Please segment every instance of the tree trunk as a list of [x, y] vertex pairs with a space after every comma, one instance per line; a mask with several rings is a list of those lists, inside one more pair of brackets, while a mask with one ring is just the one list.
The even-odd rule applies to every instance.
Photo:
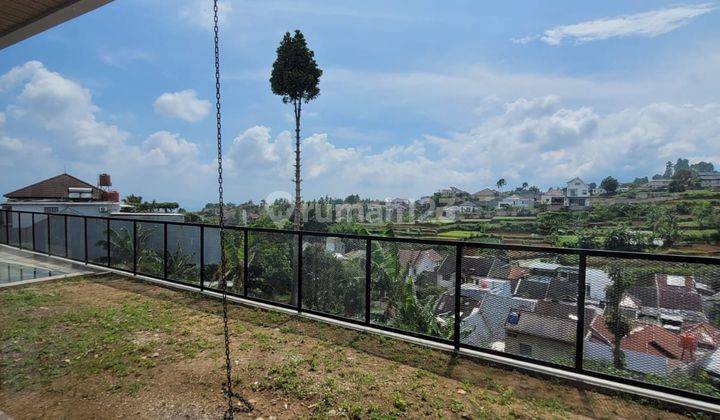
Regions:
[[[295, 146], [295, 203], [293, 215], [293, 227], [298, 232], [302, 227], [301, 214], [302, 216], [301, 186], [300, 169], [301, 171], [300, 158], [300, 129], [301, 107], [302, 98], [293, 102], [294, 107], [296, 143]], [[298, 298], [298, 273], [295, 273], [293, 280], [291, 282], [291, 305], [296, 305]], [[293, 264], [296, 269], [300, 266], [298, 258], [299, 256], [299, 250], [296, 250], [293, 257]]]
[[302, 227], [302, 222], [301, 218], [302, 214], [301, 187], [301, 183], [300, 172], [301, 168], [300, 159], [300, 129], [301, 107], [301, 103], [302, 99], [301, 99], [294, 102], [295, 119], [295, 132], [296, 136], [295, 153], [295, 204], [293, 222], [295, 230], [300, 230]]
[[623, 370], [625, 369], [625, 365], [624, 354], [621, 348], [621, 339], [615, 338], [613, 341], [613, 364], [616, 369]]

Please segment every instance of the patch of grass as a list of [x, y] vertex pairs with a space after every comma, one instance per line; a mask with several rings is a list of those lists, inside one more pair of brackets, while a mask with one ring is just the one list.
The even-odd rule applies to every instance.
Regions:
[[[3, 341], [9, 339], [14, 343], [11, 350], [15, 360], [11, 363], [4, 357], [0, 364], [3, 385], [16, 390], [39, 386], [69, 372], [84, 377], [101, 372], [106, 372], [117, 378], [125, 377], [132, 372], [144, 369], [156, 363], [146, 355], [152, 350], [147, 345], [135, 344], [131, 339], [131, 334], [138, 331], [167, 330], [174, 322], [175, 318], [172, 314], [154, 309], [148, 302], [138, 303], [127, 303], [106, 308], [90, 307], [75, 308], [67, 312], [53, 312], [20, 319], [21, 324], [11, 324], [1, 332]], [[28, 306], [55, 299], [55, 295], [23, 289], [13, 293], [3, 293], [3, 302], [25, 302]]]
[[407, 401], [402, 398], [402, 396], [399, 391], [395, 391], [393, 402], [393, 406], [398, 410], [401, 412], [405, 412], [407, 410], [408, 406], [408, 405]]
[[437, 235], [443, 237], [458, 239], [467, 239], [482, 235], [480, 232], [476, 232], [460, 230], [452, 230], [450, 231], [442, 232]]
[[465, 410], [465, 406], [464, 403], [456, 399], [452, 399], [450, 402], [448, 407], [451, 412], [457, 413], [461, 412]]
[[301, 379], [298, 371], [299, 361], [291, 360], [269, 369], [267, 380], [267, 388], [285, 393], [285, 394], [300, 398], [305, 397], [311, 394], [311, 390], [307, 382]]
[[40, 291], [28, 288], [20, 288], [22, 289], [9, 290], [0, 295], [0, 299], [3, 312], [8, 311], [24, 310], [33, 309], [37, 310], [41, 306], [55, 302], [59, 300], [59, 294], [56, 292], [50, 292]]

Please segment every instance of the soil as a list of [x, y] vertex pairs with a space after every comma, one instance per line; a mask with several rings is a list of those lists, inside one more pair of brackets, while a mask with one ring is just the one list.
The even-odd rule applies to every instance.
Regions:
[[[220, 389], [224, 378], [220, 302], [192, 293], [173, 290], [115, 275], [52, 282], [0, 291], [0, 411], [16, 419], [47, 418], [57, 419], [136, 418], [200, 419], [221, 417], [227, 405]], [[402, 417], [451, 418], [681, 418], [681, 413], [664, 410], [656, 403], [578, 388], [556, 380], [548, 380], [390, 338], [350, 330], [299, 317], [232, 304], [230, 326], [235, 389], [253, 402], [256, 408], [250, 414], [237, 414], [241, 418], [398, 418]]]

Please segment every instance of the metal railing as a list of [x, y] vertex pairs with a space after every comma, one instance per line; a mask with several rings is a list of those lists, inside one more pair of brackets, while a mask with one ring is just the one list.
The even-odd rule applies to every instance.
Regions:
[[[230, 296], [453, 346], [595, 377], [715, 404], [720, 403], [720, 391], [715, 386], [714, 370], [720, 371], [720, 347], [720, 332], [713, 325], [720, 316], [719, 302], [710, 298], [720, 286], [720, 258], [499, 244], [286, 230], [254, 227], [226, 227], [225, 251], [228, 263], [226, 274], [217, 272], [221, 252], [217, 225], [142, 220], [129, 218], [80, 216], [0, 210], [0, 243], [195, 288], [200, 291], [218, 291], [220, 274], [227, 277]], [[622, 365], [615, 357], [606, 292], [617, 282], [609, 267], [619, 265], [636, 280], [626, 292], [633, 298], [622, 309], [632, 331], [624, 335]], [[705, 328], [717, 335], [715, 342], [685, 343], [693, 328]], [[654, 307], [650, 299], [648, 290], [656, 293]], [[661, 302], [663, 292], [671, 296]]]

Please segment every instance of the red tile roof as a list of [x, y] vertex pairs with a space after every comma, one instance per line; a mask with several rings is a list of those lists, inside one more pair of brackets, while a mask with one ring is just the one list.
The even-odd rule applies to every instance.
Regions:
[[68, 174], [61, 174], [36, 183], [6, 194], [4, 196], [9, 199], [51, 199], [60, 200], [68, 198], [68, 188], [92, 188], [93, 192], [93, 199], [101, 199], [103, 191], [94, 186]]
[[693, 276], [672, 276], [675, 277], [680, 278], [684, 280], [684, 286], [679, 286], [669, 285], [667, 281], [669, 276], [666, 274], [656, 274], [655, 277], [656, 283], [658, 287], [665, 287], [686, 289], [688, 291], [695, 291], [695, 281]]
[[715, 349], [720, 346], [720, 330], [707, 323], [690, 324], [686, 323], [682, 326], [682, 334], [691, 334], [696, 337], [698, 345], [702, 347], [707, 347]]
[[[666, 329], [657, 325], [630, 321], [631, 331], [621, 342], [621, 349], [644, 353], [667, 358], [680, 359], [682, 355], [682, 349], [680, 345], [680, 334]], [[597, 340], [609, 345], [612, 345], [614, 338], [613, 334], [609, 331], [606, 325], [604, 315], [598, 315], [591, 324], [592, 337]]]

